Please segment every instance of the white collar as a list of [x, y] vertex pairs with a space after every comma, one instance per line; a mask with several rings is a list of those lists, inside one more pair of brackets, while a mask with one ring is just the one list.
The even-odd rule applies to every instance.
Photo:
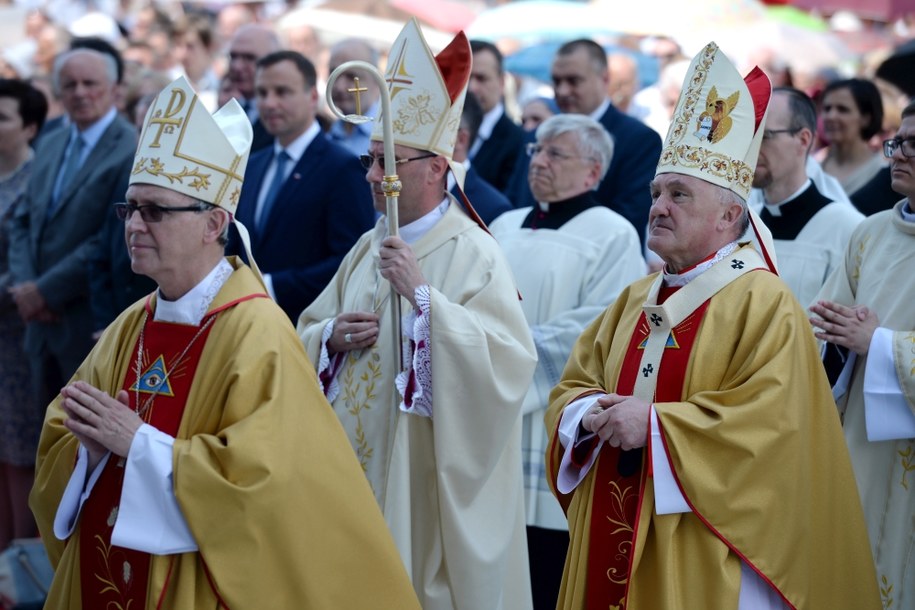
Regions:
[[605, 97], [603, 102], [591, 113], [587, 116], [600, 123], [600, 120], [607, 111], [611, 104], [610, 98]]
[[491, 137], [493, 129], [504, 113], [504, 104], [500, 101], [488, 112], [484, 114], [482, 121], [478, 130], [477, 137], [482, 140], [487, 140]]
[[664, 275], [664, 284], [673, 287], [680, 287], [684, 286], [706, 271], [716, 263], [728, 256], [737, 249], [738, 245], [736, 241], [727, 244], [717, 251], [715, 255], [710, 259], [702, 262], [690, 269], [682, 273], [678, 274], [668, 273], [665, 265], [663, 273]]
[[278, 155], [280, 151], [284, 150], [295, 165], [301, 158], [309, 146], [321, 130], [317, 121], [313, 121], [311, 125], [305, 131], [286, 147], [282, 147], [277, 140], [274, 140], [274, 156]]
[[900, 209], [903, 220], [911, 223], [915, 223], [915, 211], [913, 211], [912, 206], [911, 200], [907, 200], [907, 201]]
[[[812, 180], [808, 178], [798, 190], [782, 201], [775, 203], [764, 202], [764, 206], [772, 216], [779, 217], [782, 215], [780, 207], [783, 205], [792, 201], [799, 197], [811, 185]], [[762, 192], [764, 201], [765, 201], [765, 193]]]
[[174, 301], [168, 301], [164, 299], [160, 289], [158, 292], [154, 320], [158, 321], [192, 325], [199, 325], [213, 300], [225, 282], [234, 270], [232, 266], [224, 257], [220, 260], [202, 281], [180, 298]]
[[421, 238], [432, 229], [437, 222], [443, 217], [450, 204], [450, 200], [447, 195], [441, 203], [428, 213], [420, 218], [406, 225], [400, 227], [399, 234], [401, 238], [408, 244], [413, 244]]

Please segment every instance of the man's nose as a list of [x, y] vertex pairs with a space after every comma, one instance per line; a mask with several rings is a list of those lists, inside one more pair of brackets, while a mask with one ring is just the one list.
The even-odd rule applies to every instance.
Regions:
[[366, 181], [370, 183], [378, 183], [382, 181], [383, 175], [383, 170], [379, 162], [376, 158], [372, 164], [370, 168], [366, 171]]
[[649, 212], [650, 219], [657, 216], [665, 216], [669, 214], [669, 199], [663, 195], [662, 194], [653, 200]]

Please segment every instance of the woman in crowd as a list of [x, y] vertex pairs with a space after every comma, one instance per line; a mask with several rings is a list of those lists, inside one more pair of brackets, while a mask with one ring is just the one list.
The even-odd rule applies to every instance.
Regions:
[[32, 158], [31, 141], [40, 130], [47, 112], [47, 103], [43, 94], [30, 85], [18, 80], [0, 79], [0, 550], [7, 547], [12, 539], [35, 536], [36, 530], [27, 502], [34, 474], [34, 461], [43, 418], [43, 405], [36, 405], [31, 392], [28, 362], [23, 349], [24, 325], [8, 292], [10, 281], [8, 269], [8, 231], [16, 207], [22, 198], [31, 174]]
[[835, 81], [826, 86], [822, 94], [821, 103], [822, 131], [827, 144], [822, 161], [823, 170], [837, 178], [849, 196], [866, 184], [886, 164], [881, 152], [874, 152], [867, 142], [882, 129], [883, 109], [880, 93], [876, 86], [869, 80], [855, 78]]

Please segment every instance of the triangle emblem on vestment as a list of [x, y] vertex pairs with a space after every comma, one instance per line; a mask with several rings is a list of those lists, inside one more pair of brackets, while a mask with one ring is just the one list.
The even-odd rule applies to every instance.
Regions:
[[174, 395], [168, 381], [168, 375], [163, 357], [161, 354], [146, 370], [134, 384], [130, 389], [141, 393], [161, 395], [170, 397]]
[[[665, 345], [665, 349], [680, 349], [680, 346], [672, 330], [668, 337]], [[647, 335], [640, 343], [636, 349], [644, 349], [647, 345], [648, 339]]]

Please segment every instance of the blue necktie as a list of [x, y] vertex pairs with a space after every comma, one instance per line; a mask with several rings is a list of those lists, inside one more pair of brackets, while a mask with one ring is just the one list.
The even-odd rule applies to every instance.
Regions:
[[61, 172], [52, 196], [52, 199], [47, 211], [48, 216], [52, 215], [58, 206], [62, 197], [66, 193], [69, 186], [75, 177], [80, 166], [80, 160], [85, 144], [82, 135], [77, 135], [70, 143], [68, 156]]
[[272, 181], [263, 201], [257, 223], [258, 230], [262, 230], [266, 224], [278, 194], [285, 180], [285, 169], [290, 157], [285, 150], [281, 150], [275, 157], [275, 169]]

